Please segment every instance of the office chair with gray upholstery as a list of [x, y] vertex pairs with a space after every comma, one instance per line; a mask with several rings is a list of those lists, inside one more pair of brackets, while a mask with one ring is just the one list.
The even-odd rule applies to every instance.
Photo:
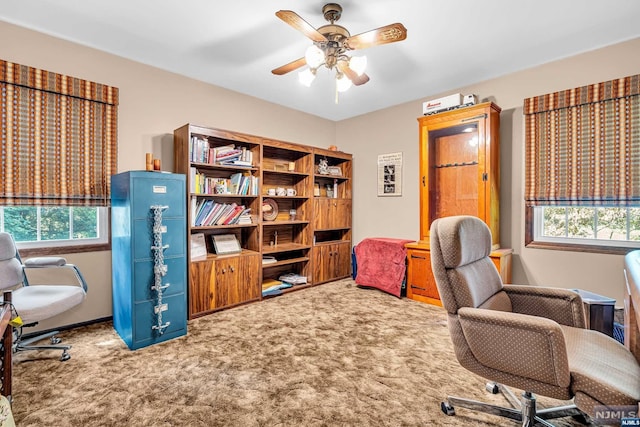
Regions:
[[[0, 289], [12, 289], [12, 303], [17, 313], [22, 320], [23, 326], [15, 328], [13, 348], [14, 352], [29, 350], [45, 350], [49, 349], [62, 351], [61, 361], [69, 360], [70, 356], [68, 352], [70, 345], [60, 345], [60, 340], [56, 335], [60, 331], [53, 331], [23, 339], [22, 333], [24, 327], [34, 326], [39, 322], [53, 317], [69, 310], [82, 302], [86, 295], [87, 285], [79, 269], [74, 264], [67, 264], [65, 259], [60, 257], [42, 257], [27, 259], [23, 264], [12, 237], [9, 233], [0, 232]], [[57, 270], [69, 272], [67, 280], [71, 283], [57, 284], [29, 284], [26, 273], [26, 269], [46, 269], [47, 276], [56, 276], [53, 272]], [[45, 338], [50, 338], [50, 345], [31, 345]]]
[[[634, 356], [621, 344], [601, 332], [585, 329], [584, 305], [578, 293], [564, 289], [534, 286], [503, 285], [499, 273], [490, 258], [491, 236], [489, 228], [480, 219], [470, 216], [456, 216], [436, 219], [430, 229], [430, 247], [432, 268], [443, 305], [447, 312], [449, 330], [458, 362], [466, 369], [490, 381], [487, 388], [494, 393], [502, 391], [513, 407], [503, 407], [457, 397], [449, 397], [440, 406], [447, 415], [455, 415], [455, 407], [481, 411], [523, 422], [523, 426], [537, 425], [553, 426], [545, 420], [568, 416], [589, 418], [606, 405], [637, 406], [640, 399], [640, 368]], [[533, 393], [560, 400], [573, 400], [573, 404], [538, 410]], [[524, 390], [521, 401], [505, 385]]]

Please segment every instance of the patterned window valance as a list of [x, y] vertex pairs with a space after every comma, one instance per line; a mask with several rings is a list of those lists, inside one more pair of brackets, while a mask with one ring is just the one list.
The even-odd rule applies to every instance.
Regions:
[[525, 199], [528, 206], [545, 205], [620, 206], [640, 205], [640, 74], [619, 79], [530, 98], [524, 100], [525, 128]]
[[117, 119], [118, 89], [113, 87], [22, 65], [0, 60], [0, 177], [0, 205], [59, 205], [82, 206], [108, 206], [110, 199], [110, 176], [117, 172]]

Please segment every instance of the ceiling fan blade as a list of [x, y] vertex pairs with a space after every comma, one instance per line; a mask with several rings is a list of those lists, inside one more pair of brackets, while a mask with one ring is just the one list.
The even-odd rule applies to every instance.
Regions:
[[283, 75], [290, 72], [302, 67], [306, 65], [306, 61], [304, 57], [303, 57], [277, 68], [273, 70], [272, 71], [273, 74], [278, 75]]
[[341, 72], [345, 75], [351, 80], [354, 85], [358, 86], [367, 83], [370, 79], [366, 73], [359, 75], [352, 69], [349, 66], [347, 62], [343, 61], [339, 61], [337, 65]]
[[295, 12], [288, 10], [281, 10], [275, 13], [283, 21], [304, 34], [307, 37], [316, 42], [326, 42], [327, 38], [319, 32], [297, 14]]
[[407, 29], [400, 23], [395, 23], [353, 36], [351, 36], [345, 40], [345, 45], [347, 48], [352, 50], [368, 48], [374, 46], [397, 42], [406, 39], [407, 35]]

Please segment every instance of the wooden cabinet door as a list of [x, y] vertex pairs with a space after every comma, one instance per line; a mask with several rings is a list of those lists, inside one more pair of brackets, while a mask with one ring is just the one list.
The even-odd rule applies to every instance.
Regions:
[[351, 199], [346, 199], [318, 198], [314, 200], [314, 226], [315, 230], [328, 229], [347, 228], [351, 227]]
[[330, 265], [329, 261], [330, 245], [321, 245], [313, 248], [313, 282], [317, 284], [318, 283], [322, 283], [328, 281], [329, 273], [328, 266]]
[[189, 319], [199, 314], [211, 311], [215, 308], [215, 262], [212, 260], [206, 260], [202, 261], [190, 262], [189, 299]]
[[259, 299], [260, 293], [258, 277], [261, 266], [259, 254], [224, 258], [222, 258], [216, 261], [216, 308], [221, 308], [238, 304], [253, 300]]
[[317, 246], [313, 249], [314, 271], [314, 283], [321, 283], [330, 281], [339, 278], [347, 277], [350, 273], [351, 267], [350, 242], [340, 243]]
[[351, 271], [351, 257], [350, 246], [349, 242], [345, 243], [339, 243], [331, 246], [334, 246], [333, 255], [334, 259], [333, 262], [335, 266], [334, 274], [333, 278], [342, 278], [350, 275]]
[[440, 299], [435, 280], [432, 271], [429, 250], [424, 250], [408, 249], [407, 253], [408, 263], [407, 297], [417, 300], [430, 299], [439, 301]]
[[261, 297], [260, 274], [262, 267], [262, 260], [260, 255], [257, 252], [256, 254], [246, 255], [239, 258], [239, 262], [238, 269], [236, 273], [236, 285], [238, 289], [238, 293], [242, 302], [256, 300]]

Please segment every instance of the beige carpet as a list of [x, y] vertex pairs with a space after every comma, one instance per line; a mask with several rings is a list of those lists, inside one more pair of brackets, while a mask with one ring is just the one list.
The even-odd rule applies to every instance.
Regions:
[[460, 409], [456, 417], [448, 417], [439, 410], [440, 401], [449, 393], [505, 404], [503, 397], [485, 392], [484, 381], [457, 365], [448, 335], [444, 311], [440, 308], [388, 295], [376, 290], [359, 288], [350, 280], [342, 280], [221, 312], [190, 322], [188, 336], [135, 351], [129, 351], [108, 322], [80, 328], [61, 334], [65, 341], [73, 344], [70, 361], [58, 362], [58, 353], [25, 353], [14, 355], [14, 415], [18, 426], [388, 426], [474, 426], [515, 425], [502, 419]]

